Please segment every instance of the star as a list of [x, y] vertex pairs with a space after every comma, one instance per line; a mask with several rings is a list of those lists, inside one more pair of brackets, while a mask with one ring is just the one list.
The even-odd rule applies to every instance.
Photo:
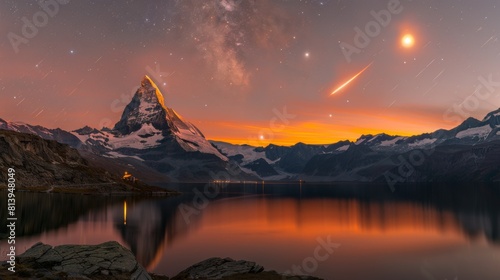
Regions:
[[303, 55], [307, 58], [311, 55], [309, 54], [311, 53], [307, 52]]

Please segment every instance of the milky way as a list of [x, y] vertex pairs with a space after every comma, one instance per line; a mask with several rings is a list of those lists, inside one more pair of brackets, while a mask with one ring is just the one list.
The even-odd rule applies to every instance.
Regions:
[[[300, 17], [294, 17], [280, 8], [276, 3], [269, 1], [217, 0], [213, 1], [177, 1], [179, 12], [176, 18], [176, 30], [180, 40], [185, 40], [185, 44], [194, 46], [199, 56], [203, 58], [213, 73], [213, 79], [236, 85], [248, 85], [251, 78], [251, 72], [245, 62], [248, 53], [264, 51], [279, 47], [287, 47], [297, 29], [300, 28]], [[189, 36], [185, 36], [188, 29]]]

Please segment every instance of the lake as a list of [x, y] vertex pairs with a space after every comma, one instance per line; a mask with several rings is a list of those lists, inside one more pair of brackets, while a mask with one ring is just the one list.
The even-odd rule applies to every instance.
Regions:
[[[180, 196], [169, 198], [102, 197], [84, 195], [17, 193], [17, 243], [18, 255], [38, 241], [53, 245], [66, 244], [96, 244], [111, 240], [116, 240], [133, 251], [137, 258], [149, 271], [172, 276], [196, 262], [215, 256], [255, 261], [269, 270], [298, 272], [328, 279], [500, 279], [500, 185], [486, 186], [477, 184], [466, 186], [444, 185], [401, 185], [393, 192], [386, 186], [350, 184], [250, 184], [215, 185], [189, 184], [169, 186], [185, 192]], [[0, 241], [1, 259], [6, 259], [6, 239]], [[1, 231], [5, 233], [6, 212], [0, 211]], [[6, 192], [0, 192], [0, 201], [6, 201]]]

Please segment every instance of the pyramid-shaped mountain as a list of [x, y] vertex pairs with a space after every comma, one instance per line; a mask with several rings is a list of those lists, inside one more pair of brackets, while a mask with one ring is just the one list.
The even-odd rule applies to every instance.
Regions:
[[188, 152], [198, 152], [209, 155], [213, 155], [224, 161], [228, 159], [224, 156], [207, 141], [204, 136], [198, 128], [184, 119], [172, 109], [165, 106], [164, 97], [154, 82], [147, 75], [142, 80], [140, 88], [136, 92], [130, 103], [125, 108], [121, 118], [116, 124], [113, 129], [109, 131], [111, 137], [106, 137], [108, 140], [106, 144], [112, 149], [140, 149], [153, 148], [159, 146], [169, 146], [169, 151]]
[[146, 75], [141, 82], [141, 87], [137, 90], [130, 103], [126, 107], [119, 122], [115, 125], [114, 129], [124, 135], [132, 133], [139, 130], [144, 124], [150, 124], [155, 128], [159, 130], [167, 130], [173, 126], [169, 124], [169, 117], [167, 117], [167, 108], [165, 107], [163, 95], [151, 79]]

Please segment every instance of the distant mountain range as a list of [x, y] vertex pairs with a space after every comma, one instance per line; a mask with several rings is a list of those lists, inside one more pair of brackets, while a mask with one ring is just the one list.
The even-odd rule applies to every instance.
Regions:
[[299, 143], [290, 147], [271, 145], [264, 147], [254, 147], [213, 141], [212, 144], [230, 159], [237, 162], [245, 171], [265, 179], [319, 181], [338, 181], [387, 182], [391, 185], [400, 182], [433, 182], [437, 181], [460, 182], [485, 182], [500, 181], [500, 109], [491, 112], [481, 121], [470, 117], [454, 129], [446, 130], [442, 129], [429, 133], [407, 137], [383, 134], [371, 135], [362, 135], [356, 142], [342, 141], [327, 145], [310, 145]]
[[361, 136], [356, 142], [342, 141], [327, 145], [311, 145], [300, 143], [290, 146], [269, 145], [265, 147], [255, 147], [207, 140], [199, 129], [184, 119], [172, 109], [165, 106], [163, 95], [151, 79], [145, 76], [132, 100], [124, 110], [121, 118], [113, 128], [96, 129], [87, 126], [73, 131], [46, 128], [17, 122], [8, 122], [0, 119], [0, 129], [10, 130], [37, 135], [45, 139], [52, 140], [77, 148], [86, 159], [115, 173], [121, 172], [125, 168], [160, 181], [168, 180], [174, 181], [250, 180], [354, 181], [371, 182], [387, 182], [392, 186], [399, 182], [420, 182], [439, 181], [458, 182], [471, 181], [500, 182], [500, 109], [489, 113], [483, 120], [469, 118], [455, 128], [448, 130], [441, 129], [434, 132], [407, 137], [382, 134]]

